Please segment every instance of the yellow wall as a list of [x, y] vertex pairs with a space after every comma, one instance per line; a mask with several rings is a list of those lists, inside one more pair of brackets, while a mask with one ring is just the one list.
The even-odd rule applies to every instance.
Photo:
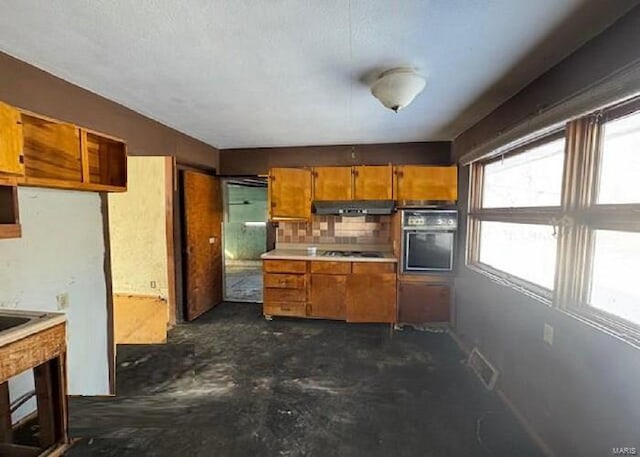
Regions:
[[[166, 157], [128, 157], [128, 189], [126, 193], [113, 193], [108, 195], [113, 295], [131, 295], [161, 298], [166, 303], [164, 307], [156, 306], [152, 309], [165, 313], [161, 318], [168, 322], [168, 309], [166, 305], [169, 295], [166, 219]], [[131, 322], [118, 322], [118, 315], [124, 319], [137, 313], [121, 313], [115, 314], [115, 333], [118, 334], [122, 326], [128, 326]], [[150, 316], [137, 322], [140, 332], [144, 334], [144, 323], [157, 326], [157, 316]], [[129, 329], [127, 333], [129, 337], [144, 342], [145, 338], [136, 336], [135, 332]], [[136, 306], [136, 302], [130, 302], [129, 306]]]

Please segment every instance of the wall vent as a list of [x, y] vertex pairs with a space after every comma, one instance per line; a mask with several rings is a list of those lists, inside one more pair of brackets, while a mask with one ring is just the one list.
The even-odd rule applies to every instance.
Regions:
[[493, 390], [497, 381], [499, 373], [495, 368], [480, 352], [477, 347], [474, 347], [469, 356], [467, 363], [470, 368], [474, 371], [485, 387], [489, 390]]

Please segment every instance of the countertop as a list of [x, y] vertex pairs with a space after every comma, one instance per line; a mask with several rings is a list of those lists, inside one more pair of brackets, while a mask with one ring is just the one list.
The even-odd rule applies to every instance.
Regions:
[[335, 257], [322, 255], [323, 249], [318, 248], [317, 255], [312, 255], [308, 254], [306, 249], [286, 249], [278, 248], [261, 255], [262, 260], [291, 260], [314, 261], [350, 262], [397, 262], [397, 259], [392, 252], [385, 252], [375, 251], [381, 253], [383, 257], [377, 258], [353, 256], [354, 257]]
[[60, 313], [16, 310], [10, 309], [0, 309], [0, 319], [5, 316], [8, 317], [25, 318], [29, 319], [28, 321], [7, 329], [0, 331], [0, 347], [47, 329], [59, 324], [66, 322], [66, 314]]

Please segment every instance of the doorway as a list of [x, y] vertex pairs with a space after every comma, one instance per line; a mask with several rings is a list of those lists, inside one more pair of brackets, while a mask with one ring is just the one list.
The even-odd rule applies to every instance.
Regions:
[[262, 303], [262, 262], [259, 256], [268, 250], [267, 197], [267, 181], [263, 178], [226, 179], [223, 184], [224, 206], [224, 223], [223, 227], [224, 241], [224, 267], [225, 301]]

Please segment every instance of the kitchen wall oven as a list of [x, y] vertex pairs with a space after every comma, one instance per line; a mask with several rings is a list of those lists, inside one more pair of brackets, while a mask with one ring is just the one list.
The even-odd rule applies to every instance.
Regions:
[[412, 274], [423, 274], [453, 271], [455, 258], [454, 256], [458, 216], [456, 210], [432, 209], [402, 211], [402, 272]]

